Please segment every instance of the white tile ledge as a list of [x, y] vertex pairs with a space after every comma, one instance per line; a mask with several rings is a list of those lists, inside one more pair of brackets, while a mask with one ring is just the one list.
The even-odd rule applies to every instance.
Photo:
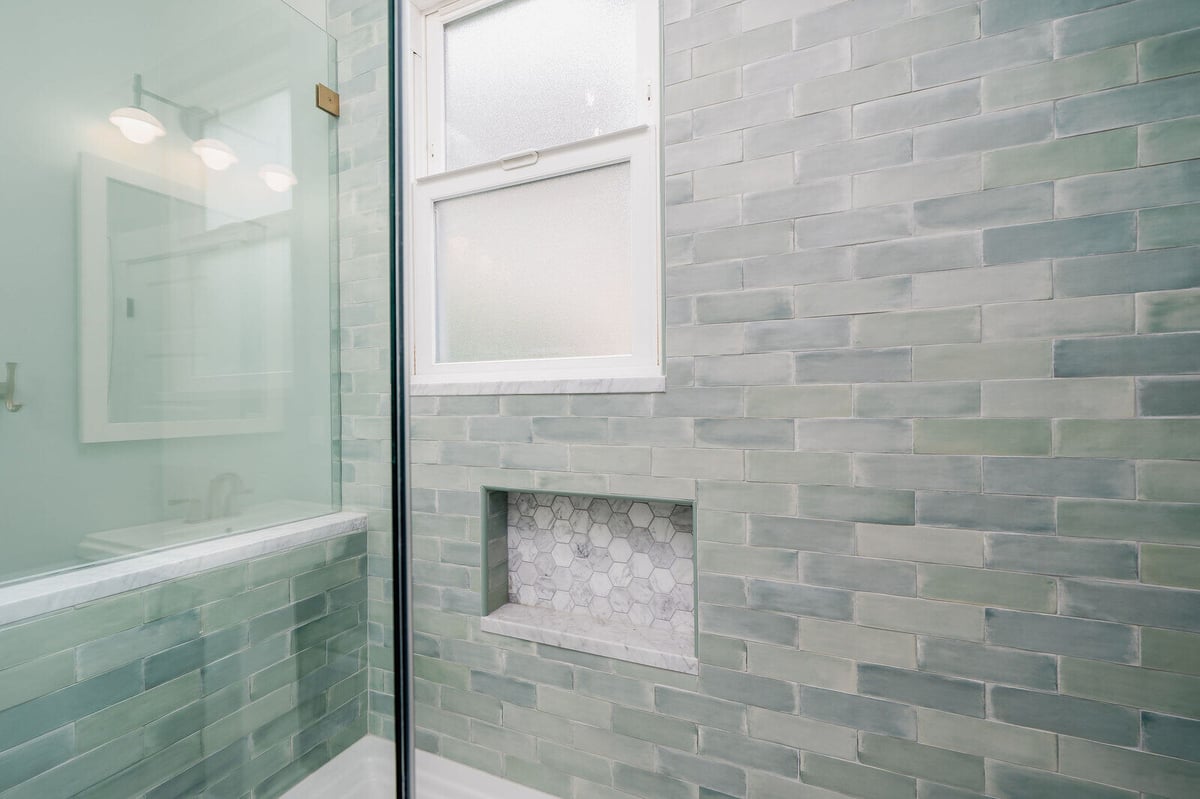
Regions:
[[367, 529], [367, 516], [361, 513], [339, 512], [254, 531], [148, 553], [107, 563], [84, 567], [0, 588], [0, 626], [237, 562]]
[[546, 608], [508, 603], [480, 620], [481, 629], [488, 632], [694, 675], [699, 673], [699, 661], [694, 655], [694, 638], [689, 634], [640, 627], [618, 620], [601, 620], [582, 614], [566, 613]]

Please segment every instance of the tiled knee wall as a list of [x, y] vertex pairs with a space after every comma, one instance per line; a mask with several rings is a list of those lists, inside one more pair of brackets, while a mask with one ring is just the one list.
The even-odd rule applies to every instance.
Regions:
[[161, 799], [198, 796], [277, 797], [367, 732], [366, 533], [357, 533], [128, 593], [0, 629], [0, 794], [7, 799], [46, 799], [75, 796], [93, 799]]
[[[1200, 95], [1200, 4], [1192, 0], [846, 0], [666, 0], [668, 390], [664, 395], [419, 398], [413, 405], [416, 691], [419, 746], [564, 797], [937, 798], [1200, 796], [1200, 294], [1200, 164]], [[696, 500], [701, 675], [697, 678], [479, 633], [478, 489], [481, 484]]]

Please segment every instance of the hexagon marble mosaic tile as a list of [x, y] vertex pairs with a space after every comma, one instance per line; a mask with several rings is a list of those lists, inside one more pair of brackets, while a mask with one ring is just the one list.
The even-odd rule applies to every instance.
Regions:
[[508, 496], [508, 526], [509, 602], [586, 615], [602, 620], [623, 619], [638, 627], [690, 633], [694, 628], [694, 554], [693, 511], [691, 505], [596, 497], [582, 497], [510, 492]]

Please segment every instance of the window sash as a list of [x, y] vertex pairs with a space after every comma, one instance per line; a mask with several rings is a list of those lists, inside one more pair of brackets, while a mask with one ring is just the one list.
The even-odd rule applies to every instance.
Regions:
[[[414, 344], [413, 385], [464, 382], [518, 381], [578, 378], [662, 377], [660, 312], [662, 292], [660, 263], [657, 160], [655, 131], [646, 125], [540, 151], [534, 164], [506, 170], [501, 160], [417, 179], [413, 197], [412, 298], [410, 317]], [[443, 363], [437, 361], [436, 203], [620, 163], [630, 164], [632, 245], [631, 286], [633, 329], [633, 351], [631, 355]]]
[[[447, 24], [487, 9], [507, 0], [468, 0], [464, 2], [451, 3], [426, 15], [424, 50], [424, 108], [425, 124], [421, 126], [423, 157], [417, 158], [418, 176], [446, 172], [445, 78], [444, 29]], [[636, 0], [636, 32], [637, 84], [629, 89], [645, 100], [636, 104], [639, 110], [637, 122], [630, 130], [646, 125], [656, 126], [659, 116], [659, 99], [656, 87], [661, 85], [661, 66], [659, 56], [659, 42], [661, 14], [657, 0]]]

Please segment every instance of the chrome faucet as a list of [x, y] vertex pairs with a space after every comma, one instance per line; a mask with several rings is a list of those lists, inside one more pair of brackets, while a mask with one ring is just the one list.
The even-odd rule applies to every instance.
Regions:
[[201, 522], [206, 520], [203, 504], [199, 499], [180, 498], [178, 499], [171, 499], [167, 501], [168, 506], [175, 506], [186, 505], [186, 510], [184, 520], [185, 524], [192, 524]]
[[207, 506], [209, 519], [228, 518], [234, 516], [234, 498], [240, 494], [247, 494], [251, 491], [246, 489], [240, 476], [231, 472], [226, 472], [216, 476], [211, 480], [209, 485]]

